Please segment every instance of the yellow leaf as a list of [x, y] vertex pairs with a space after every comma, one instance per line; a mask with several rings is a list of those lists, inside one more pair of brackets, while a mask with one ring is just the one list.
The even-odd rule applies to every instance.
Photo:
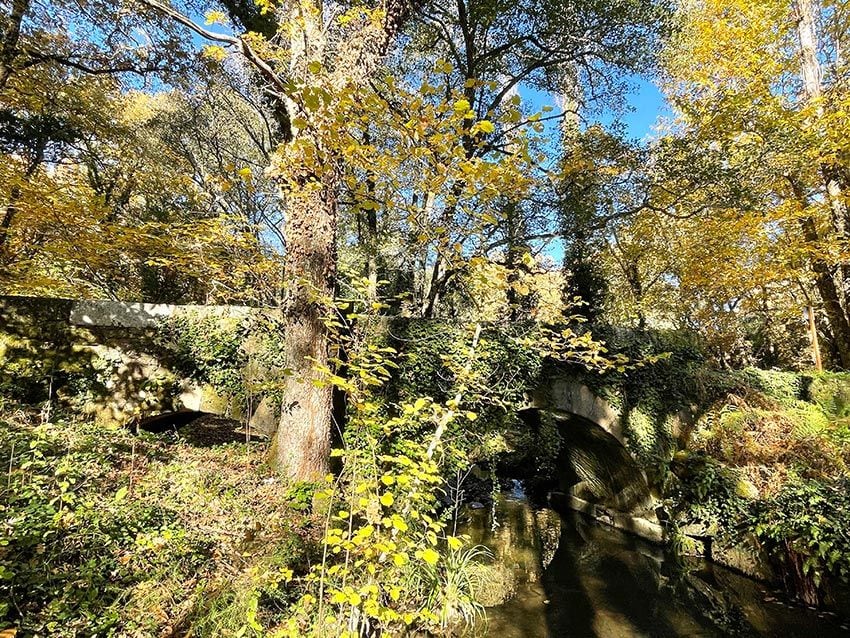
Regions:
[[223, 60], [227, 57], [227, 51], [223, 47], [216, 45], [208, 45], [203, 48], [202, 54], [206, 57], [219, 62]]
[[401, 532], [405, 532], [409, 529], [407, 524], [404, 519], [397, 515], [394, 515], [392, 519], [392, 526], [396, 529]]
[[205, 15], [205, 25], [220, 24], [227, 24], [227, 16], [222, 11], [214, 10], [209, 10]]
[[430, 565], [436, 565], [440, 557], [438, 553], [434, 549], [428, 548], [421, 552], [421, 557], [424, 561]]
[[489, 134], [495, 132], [495, 127], [491, 121], [487, 120], [480, 120], [476, 125], [478, 129], [482, 132]]
[[409, 561], [408, 557], [406, 553], [401, 552], [393, 555], [393, 562], [396, 566], [400, 567], [405, 565]]
[[471, 106], [468, 100], [464, 99], [458, 99], [454, 104], [454, 112], [460, 115], [464, 115], [470, 111]]

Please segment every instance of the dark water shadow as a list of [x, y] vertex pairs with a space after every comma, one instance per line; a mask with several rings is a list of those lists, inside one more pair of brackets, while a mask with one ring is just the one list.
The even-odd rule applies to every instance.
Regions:
[[548, 602], [546, 610], [546, 624], [550, 636], [569, 636], [579, 638], [597, 638], [598, 635], [594, 629], [595, 605], [586, 592], [580, 577], [580, 555], [579, 550], [582, 540], [568, 521], [562, 528], [558, 547], [550, 563], [545, 569], [542, 580]]

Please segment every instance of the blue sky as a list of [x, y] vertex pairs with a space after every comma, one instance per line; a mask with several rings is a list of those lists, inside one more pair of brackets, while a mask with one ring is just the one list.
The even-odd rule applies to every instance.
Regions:
[[618, 119], [625, 127], [626, 134], [630, 139], [641, 140], [653, 133], [653, 128], [660, 117], [666, 117], [671, 115], [671, 110], [656, 85], [647, 79], [639, 77], [630, 78], [634, 90], [625, 98], [630, 110], [617, 117], [615, 113], [607, 112], [595, 119], [607, 125]]
[[653, 127], [660, 116], [669, 116], [671, 112], [668, 105], [656, 86], [652, 83], [644, 79], [637, 79], [634, 93], [627, 100], [634, 110], [622, 116], [629, 137], [640, 139], [651, 133]]

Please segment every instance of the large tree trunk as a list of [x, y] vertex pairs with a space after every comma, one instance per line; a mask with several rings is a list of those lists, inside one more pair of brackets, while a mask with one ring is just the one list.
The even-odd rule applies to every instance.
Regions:
[[337, 210], [336, 171], [326, 170], [322, 178], [321, 188], [311, 189], [290, 196], [286, 229], [286, 246], [285, 269], [289, 283], [284, 311], [284, 323], [286, 350], [286, 365], [292, 372], [284, 390], [281, 420], [274, 444], [274, 461], [281, 471], [298, 480], [312, 480], [327, 472], [330, 448], [330, 427], [333, 413], [333, 391], [316, 368], [328, 365], [328, 332], [324, 322], [325, 308], [323, 302], [333, 299], [336, 275], [336, 244]]
[[[334, 159], [324, 151], [320, 133], [293, 128], [292, 141], [308, 144], [317, 151], [321, 166], [288, 166], [288, 187], [285, 231], [286, 249], [284, 268], [287, 285], [284, 307], [284, 323], [287, 367], [291, 372], [283, 393], [281, 419], [274, 443], [275, 464], [279, 470], [296, 480], [313, 480], [327, 472], [330, 452], [330, 426], [333, 415], [333, 388], [320, 370], [328, 365], [329, 334], [324, 322], [326, 306], [334, 297], [336, 277], [337, 183]], [[306, 69], [310, 63], [323, 61], [325, 49], [321, 7], [308, 2], [294, 5], [290, 18], [290, 77], [306, 83], [310, 80]], [[309, 118], [294, 100], [288, 100], [287, 112]]]
[[[826, 316], [833, 336], [834, 346], [840, 365], [846, 369], [850, 369], [850, 321], [841, 302], [841, 295], [829, 266], [822, 258], [816, 255], [811, 258], [811, 267], [814, 274], [816, 286], [823, 302]], [[807, 242], [813, 245], [819, 241], [814, 221], [811, 217], [804, 217], [800, 221], [802, 231]]]

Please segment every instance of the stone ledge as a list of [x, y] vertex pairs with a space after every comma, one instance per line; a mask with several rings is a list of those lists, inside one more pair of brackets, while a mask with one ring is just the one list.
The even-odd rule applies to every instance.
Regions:
[[559, 492], [551, 492], [550, 500], [554, 506], [567, 508], [584, 514], [614, 528], [627, 532], [652, 543], [659, 544], [664, 543], [664, 531], [661, 525], [648, 519], [617, 511], [584, 500], [572, 494], [566, 494]]
[[27, 316], [38, 322], [65, 323], [72, 326], [89, 327], [112, 327], [136, 329], [155, 328], [164, 318], [191, 315], [210, 317], [241, 319], [260, 312], [275, 312], [270, 308], [257, 309], [245, 306], [233, 306], [221, 305], [217, 306], [140, 303], [103, 300], [79, 300], [17, 296], [0, 296], [0, 315]]
[[79, 326], [117, 327], [142, 329], [156, 327], [164, 319], [177, 316], [194, 315], [209, 317], [232, 318], [240, 319], [251, 315], [253, 309], [243, 306], [221, 306], [181, 305], [100, 301], [79, 301], [72, 304], [69, 315], [69, 324]]

